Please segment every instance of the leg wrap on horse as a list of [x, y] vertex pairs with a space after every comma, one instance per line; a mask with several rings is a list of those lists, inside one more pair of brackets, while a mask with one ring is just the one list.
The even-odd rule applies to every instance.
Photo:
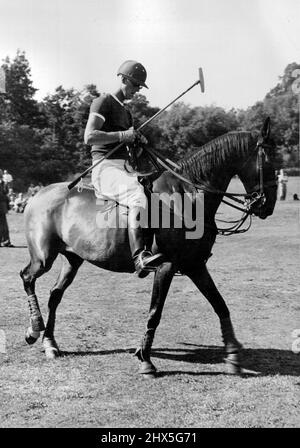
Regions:
[[28, 301], [30, 313], [30, 317], [31, 327], [34, 333], [35, 332], [45, 331], [45, 326], [43, 320], [38, 303], [37, 298], [35, 294], [31, 294], [33, 295], [28, 296]]

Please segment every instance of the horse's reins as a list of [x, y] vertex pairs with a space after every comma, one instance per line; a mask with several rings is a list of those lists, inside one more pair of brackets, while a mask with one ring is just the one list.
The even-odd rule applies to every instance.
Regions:
[[[230, 193], [210, 187], [204, 182], [198, 184], [191, 181], [174, 170], [170, 165], [171, 163], [175, 169], [181, 169], [181, 167], [168, 159], [169, 160], [164, 159], [160, 156], [155, 151], [148, 148], [145, 148], [149, 154], [151, 160], [155, 159], [157, 162], [176, 177], [186, 183], [192, 186], [198, 190], [227, 197], [233, 201], [244, 205], [244, 208], [229, 202], [222, 198], [222, 202], [231, 207], [243, 212], [243, 216], [238, 220], [233, 221], [217, 220], [221, 222], [234, 223], [234, 225], [225, 229], [218, 228], [218, 232], [223, 235], [230, 235], [238, 233], [243, 233], [250, 229], [252, 222], [251, 211], [251, 207], [256, 203], [264, 201], [265, 197], [264, 190], [264, 186], [275, 185], [276, 181], [272, 181], [264, 183], [263, 172], [263, 167], [265, 155], [264, 146], [266, 145], [263, 139], [258, 141], [256, 146], [257, 150], [257, 168], [259, 176], [259, 181], [258, 185], [255, 185], [253, 193]], [[245, 229], [241, 229], [241, 227], [249, 217], [250, 219], [249, 226]], [[250, 155], [243, 166], [245, 165], [251, 156]], [[243, 197], [244, 201], [238, 198]]]

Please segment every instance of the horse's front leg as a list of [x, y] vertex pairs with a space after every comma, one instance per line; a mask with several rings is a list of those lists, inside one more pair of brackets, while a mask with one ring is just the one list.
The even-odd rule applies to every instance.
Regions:
[[172, 280], [175, 273], [171, 262], [165, 262], [160, 265], [156, 271], [154, 278], [149, 316], [147, 324], [147, 329], [142, 339], [140, 347], [136, 350], [135, 354], [141, 362], [139, 371], [147, 377], [154, 377], [156, 373], [156, 369], [150, 359], [151, 353], [151, 349], [155, 333], [160, 321], [166, 297]]
[[187, 273], [187, 274], [210, 303], [220, 320], [222, 336], [225, 347], [226, 355], [227, 355], [225, 360], [228, 367], [228, 373], [238, 374], [241, 372], [240, 363], [240, 350], [242, 346], [235, 337], [233, 326], [230, 317], [229, 310], [223, 298], [219, 292], [207, 269], [206, 265], [204, 264], [197, 270]]

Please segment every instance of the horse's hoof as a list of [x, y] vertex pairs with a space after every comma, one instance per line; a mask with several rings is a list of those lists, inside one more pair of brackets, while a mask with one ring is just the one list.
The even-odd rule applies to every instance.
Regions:
[[227, 369], [227, 373], [233, 375], [240, 375], [242, 371], [239, 358], [239, 354], [235, 353], [233, 354], [229, 354], [225, 360], [226, 365]]
[[36, 342], [40, 335], [40, 332], [33, 331], [31, 327], [28, 327], [25, 334], [25, 340], [27, 344], [32, 345]]
[[227, 363], [227, 373], [231, 375], [241, 375], [241, 371], [242, 373], [241, 366], [230, 363]]
[[148, 374], [144, 374], [143, 373], [142, 378], [148, 380], [152, 380], [157, 378], [157, 374], [155, 373], [146, 373]]
[[60, 355], [60, 353], [58, 349], [53, 347], [51, 348], [46, 348], [45, 350], [45, 354], [47, 359], [52, 360], [58, 358]]
[[156, 376], [156, 372], [157, 370], [151, 361], [142, 361], [139, 369], [139, 373], [143, 375], [143, 377], [148, 378], [155, 378]]
[[47, 359], [55, 359], [59, 357], [60, 356], [60, 352], [57, 344], [55, 340], [50, 338], [44, 337], [43, 341], [43, 345], [45, 353]]

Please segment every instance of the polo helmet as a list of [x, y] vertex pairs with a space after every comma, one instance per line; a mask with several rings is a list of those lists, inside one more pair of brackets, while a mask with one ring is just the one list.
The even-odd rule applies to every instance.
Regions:
[[148, 88], [148, 87], [145, 83], [147, 77], [147, 73], [146, 70], [142, 64], [136, 61], [132, 60], [126, 60], [120, 67], [117, 73], [118, 76], [121, 75], [127, 78], [135, 83], [144, 87]]

